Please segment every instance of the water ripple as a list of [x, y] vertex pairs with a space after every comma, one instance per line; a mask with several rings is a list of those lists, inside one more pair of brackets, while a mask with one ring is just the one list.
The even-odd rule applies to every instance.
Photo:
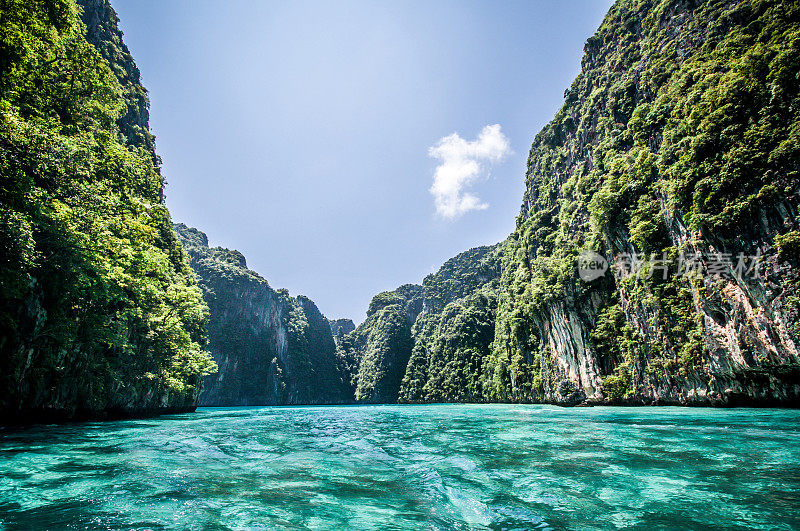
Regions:
[[421, 406], [214, 408], [152, 420], [34, 427], [21, 430], [0, 430], [0, 528], [7, 529], [543, 529], [644, 529], [663, 528], [800, 529], [800, 412], [777, 410], [726, 410], [663, 408], [594, 408], [566, 409], [549, 406], [473, 405]]

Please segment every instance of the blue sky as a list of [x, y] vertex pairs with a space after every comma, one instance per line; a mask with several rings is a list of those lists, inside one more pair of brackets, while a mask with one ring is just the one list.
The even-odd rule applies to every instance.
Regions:
[[238, 249], [271, 286], [310, 297], [328, 318], [348, 317], [360, 323], [372, 296], [405, 283], [417, 283], [449, 258], [471, 247], [499, 242], [513, 230], [523, 194], [527, 154], [534, 136], [562, 104], [564, 91], [579, 71], [584, 41], [594, 33], [612, 2], [608, 0], [491, 2], [458, 1], [336, 2], [275, 1], [111, 0], [151, 99], [151, 122], [167, 183], [167, 202], [174, 219], [205, 231], [212, 244]]

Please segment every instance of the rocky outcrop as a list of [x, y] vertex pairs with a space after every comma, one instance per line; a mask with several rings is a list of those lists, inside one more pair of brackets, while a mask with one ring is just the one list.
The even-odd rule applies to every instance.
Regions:
[[401, 381], [413, 346], [411, 328], [422, 307], [422, 287], [418, 285], [406, 284], [393, 291], [380, 293], [373, 298], [369, 306], [366, 320], [352, 332], [341, 337], [338, 342], [338, 354], [343, 367], [347, 367], [355, 401], [374, 403], [390, 403], [396, 401]]
[[[406, 364], [398, 395], [400, 401], [497, 401], [584, 404], [800, 405], [800, 217], [799, 104], [800, 7], [775, 0], [755, 3], [747, 1], [620, 0], [612, 7], [596, 35], [587, 40], [581, 73], [565, 94], [565, 105], [536, 137], [529, 155], [525, 195], [515, 231], [500, 246], [471, 250], [451, 260], [423, 283], [421, 298], [391, 291], [374, 297], [365, 323], [341, 340], [343, 359], [357, 360], [356, 399], [373, 400], [374, 375], [398, 374]], [[379, 397], [391, 401], [395, 379]], [[411, 329], [400, 325], [414, 316]]]
[[[703, 405], [798, 405], [800, 401], [800, 356], [798, 352], [798, 292], [797, 258], [800, 155], [795, 147], [800, 116], [797, 84], [800, 8], [779, 2], [619, 1], [613, 6], [596, 35], [588, 40], [581, 73], [565, 94], [565, 105], [534, 140], [528, 163], [527, 187], [517, 228], [507, 242], [494, 350], [489, 363], [491, 399], [523, 401]], [[579, 253], [591, 250], [611, 266], [604, 277], [583, 279], [578, 275]]]
[[487, 355], [494, 331], [494, 312], [496, 308], [496, 298], [493, 291], [500, 274], [499, 245], [471, 249], [449, 260], [435, 273], [428, 275], [421, 285], [409, 284], [375, 296], [368, 307], [366, 320], [353, 331], [339, 338], [339, 357], [343, 365], [349, 367], [355, 400], [362, 402], [390, 402], [481, 401], [480, 381], [483, 356]]
[[355, 330], [355, 325], [351, 319], [344, 319], [329, 320], [331, 331], [335, 341], [338, 341], [343, 336]]
[[108, 0], [78, 0], [82, 10], [81, 18], [86, 27], [86, 38], [98, 51], [109, 64], [120, 82], [123, 92], [125, 110], [117, 121], [119, 132], [124, 138], [125, 143], [143, 148], [152, 154], [155, 162], [159, 161], [155, 151], [155, 138], [149, 129], [149, 101], [146, 90], [141, 83], [139, 70], [122, 38], [123, 34], [119, 28], [119, 19]]
[[423, 281], [423, 310], [428, 313], [440, 313], [447, 304], [467, 296], [488, 283], [499, 278], [501, 268], [500, 257], [501, 243], [489, 246], [479, 246], [461, 253], [445, 262], [436, 273], [429, 274]]
[[203, 317], [205, 308], [163, 202], [163, 181], [148, 124], [146, 90], [141, 86], [137, 68], [121, 38], [117, 17], [107, 0], [86, 0], [79, 2], [24, 2], [5, 5], [0, 20], [0, 48], [15, 52], [3, 55], [0, 77], [0, 164], [4, 182], [0, 196], [0, 311], [0, 423], [131, 417], [195, 410], [202, 376], [215, 369], [204, 347]]
[[175, 228], [188, 254], [209, 308], [208, 334], [209, 340], [208, 348], [219, 368], [218, 373], [205, 378], [199, 404], [205, 406], [228, 406], [343, 403], [351, 400], [351, 393], [337, 365], [336, 349], [329, 322], [319, 311], [312, 301], [302, 296], [292, 297], [284, 290], [273, 290], [265, 279], [247, 268], [245, 257], [237, 251], [209, 247], [206, 235], [196, 229], [177, 223]]

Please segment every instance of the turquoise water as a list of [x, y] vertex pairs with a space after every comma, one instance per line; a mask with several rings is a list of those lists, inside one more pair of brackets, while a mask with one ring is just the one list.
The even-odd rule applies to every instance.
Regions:
[[48, 426], [0, 432], [0, 526], [9, 529], [53, 528], [304, 529], [516, 529], [659, 528], [800, 529], [800, 412], [783, 410], [647, 408], [561, 408], [545, 406], [480, 405], [436, 405], [432, 406], [391, 406], [210, 409], [152, 420]]

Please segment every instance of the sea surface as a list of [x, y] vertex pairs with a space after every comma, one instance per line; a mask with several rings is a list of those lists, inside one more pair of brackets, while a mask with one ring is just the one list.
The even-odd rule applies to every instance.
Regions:
[[384, 406], [316, 407], [204, 408], [195, 413], [142, 420], [0, 429], [0, 528], [11, 529], [587, 529], [800, 529], [800, 410], [660, 408], [570, 408], [518, 405]]

